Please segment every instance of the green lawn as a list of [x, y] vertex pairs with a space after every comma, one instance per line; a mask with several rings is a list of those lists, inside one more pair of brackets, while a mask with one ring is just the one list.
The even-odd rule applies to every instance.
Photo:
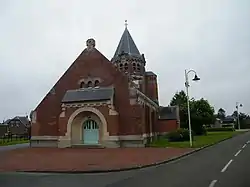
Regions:
[[[233, 132], [229, 131], [230, 132], [208, 132], [208, 134], [207, 135], [199, 136], [195, 136], [193, 140], [193, 147], [195, 148], [199, 148], [208, 145], [213, 144], [220, 141], [225, 139], [230, 138], [242, 132], [238, 132], [234, 131]], [[172, 147], [185, 148], [190, 147], [189, 145], [189, 141], [179, 142], [170, 142], [165, 138], [161, 137], [163, 138], [158, 139], [158, 140], [151, 143], [150, 146], [155, 147]]]
[[6, 142], [8, 141], [5, 140], [4, 142], [1, 138], [0, 141], [0, 146], [14, 145], [17, 144], [27, 143], [30, 141], [28, 140], [17, 140], [13, 139], [13, 141]]

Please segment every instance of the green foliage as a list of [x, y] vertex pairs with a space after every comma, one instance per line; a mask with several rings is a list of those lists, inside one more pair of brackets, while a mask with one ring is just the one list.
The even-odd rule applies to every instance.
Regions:
[[[206, 129], [202, 126], [209, 124], [213, 124], [215, 121], [214, 108], [210, 105], [208, 101], [204, 99], [196, 100], [192, 98], [190, 101], [190, 105], [191, 121], [192, 129], [196, 135], [199, 135], [206, 134]], [[170, 103], [171, 106], [178, 105], [180, 110], [180, 124], [181, 128], [188, 128], [188, 124], [187, 103], [187, 97], [186, 93], [182, 90], [182, 91], [176, 93], [172, 99]]]
[[221, 107], [218, 111], [217, 116], [217, 118], [222, 119], [224, 119], [226, 117], [226, 113], [224, 109], [222, 108]]
[[180, 129], [182, 128], [178, 129], [169, 133], [167, 137], [170, 142], [177, 141], [185, 141], [189, 140], [189, 130], [187, 129]]
[[188, 122], [187, 105], [187, 96], [185, 92], [186, 91], [181, 90], [180, 92], [176, 92], [170, 103], [170, 106], [177, 106], [178, 104], [179, 108], [180, 124], [181, 127], [184, 128], [188, 128]]
[[216, 132], [221, 131], [219, 132], [224, 131], [235, 131], [235, 128], [231, 127], [223, 127], [225, 128], [221, 127], [223, 128], [207, 128], [206, 130], [209, 132]]

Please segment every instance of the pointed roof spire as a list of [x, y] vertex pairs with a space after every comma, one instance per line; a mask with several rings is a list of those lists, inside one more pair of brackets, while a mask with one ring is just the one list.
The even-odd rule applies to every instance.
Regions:
[[115, 52], [114, 57], [115, 57], [123, 53], [126, 53], [132, 55], [140, 55], [140, 53], [138, 49], [129, 32], [127, 28], [128, 22], [127, 24], [127, 20], [125, 20], [125, 29], [123, 33], [117, 48]]
[[127, 28], [128, 24], [126, 19], [125, 22], [125, 28]]

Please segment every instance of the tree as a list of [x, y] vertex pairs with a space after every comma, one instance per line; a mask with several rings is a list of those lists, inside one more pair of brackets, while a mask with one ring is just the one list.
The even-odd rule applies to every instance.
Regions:
[[210, 105], [208, 101], [202, 98], [199, 100], [194, 101], [196, 100], [191, 101], [191, 112], [192, 128], [194, 132], [196, 132], [197, 135], [201, 135], [205, 133], [203, 125], [207, 125], [212, 124], [215, 122], [214, 113], [214, 108]]
[[186, 91], [181, 90], [180, 92], [176, 92], [172, 99], [170, 103], [171, 106], [179, 106], [180, 125], [181, 128], [187, 128], [188, 126], [187, 127], [188, 122], [187, 119], [188, 121], [187, 108], [187, 96], [185, 92]]
[[[192, 98], [190, 101], [190, 112], [191, 116], [192, 130], [197, 134], [202, 134], [203, 125], [208, 124], [210, 124], [214, 122], [214, 108], [210, 105], [208, 101], [204, 99], [196, 100]], [[186, 93], [182, 90], [182, 91], [176, 93], [172, 99], [170, 103], [171, 106], [178, 105], [180, 110], [180, 126], [183, 128], [188, 128], [188, 123], [187, 104], [187, 97]]]
[[[248, 122], [250, 119], [249, 115], [248, 115], [244, 113], [241, 113], [240, 111], [239, 115], [240, 127], [243, 128], [249, 128], [248, 126]], [[236, 122], [236, 126], [237, 124], [236, 128], [238, 128], [238, 112], [236, 111], [234, 111], [232, 115], [234, 118], [235, 116]]]
[[226, 115], [226, 113], [224, 109], [222, 108], [221, 107], [218, 111], [217, 116], [219, 119], [225, 119]]
[[177, 106], [175, 105], [181, 106], [186, 105], [187, 101], [187, 96], [185, 92], [186, 91], [181, 90], [180, 92], [176, 92], [170, 103], [171, 106]]

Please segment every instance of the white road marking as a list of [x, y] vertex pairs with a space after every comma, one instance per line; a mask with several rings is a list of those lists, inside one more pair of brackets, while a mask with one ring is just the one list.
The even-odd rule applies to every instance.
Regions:
[[244, 144], [242, 148], [244, 149], [247, 145], [248, 144]]
[[248, 143], [249, 145], [250, 141], [247, 141], [247, 145]]
[[234, 160], [231, 159], [225, 166], [221, 171], [221, 172], [225, 172], [226, 170], [232, 162]]
[[240, 150], [234, 155], [235, 157], [239, 155], [239, 153], [243, 150]]
[[218, 180], [214, 180], [210, 183], [209, 187], [214, 187], [214, 186], [217, 181]]

